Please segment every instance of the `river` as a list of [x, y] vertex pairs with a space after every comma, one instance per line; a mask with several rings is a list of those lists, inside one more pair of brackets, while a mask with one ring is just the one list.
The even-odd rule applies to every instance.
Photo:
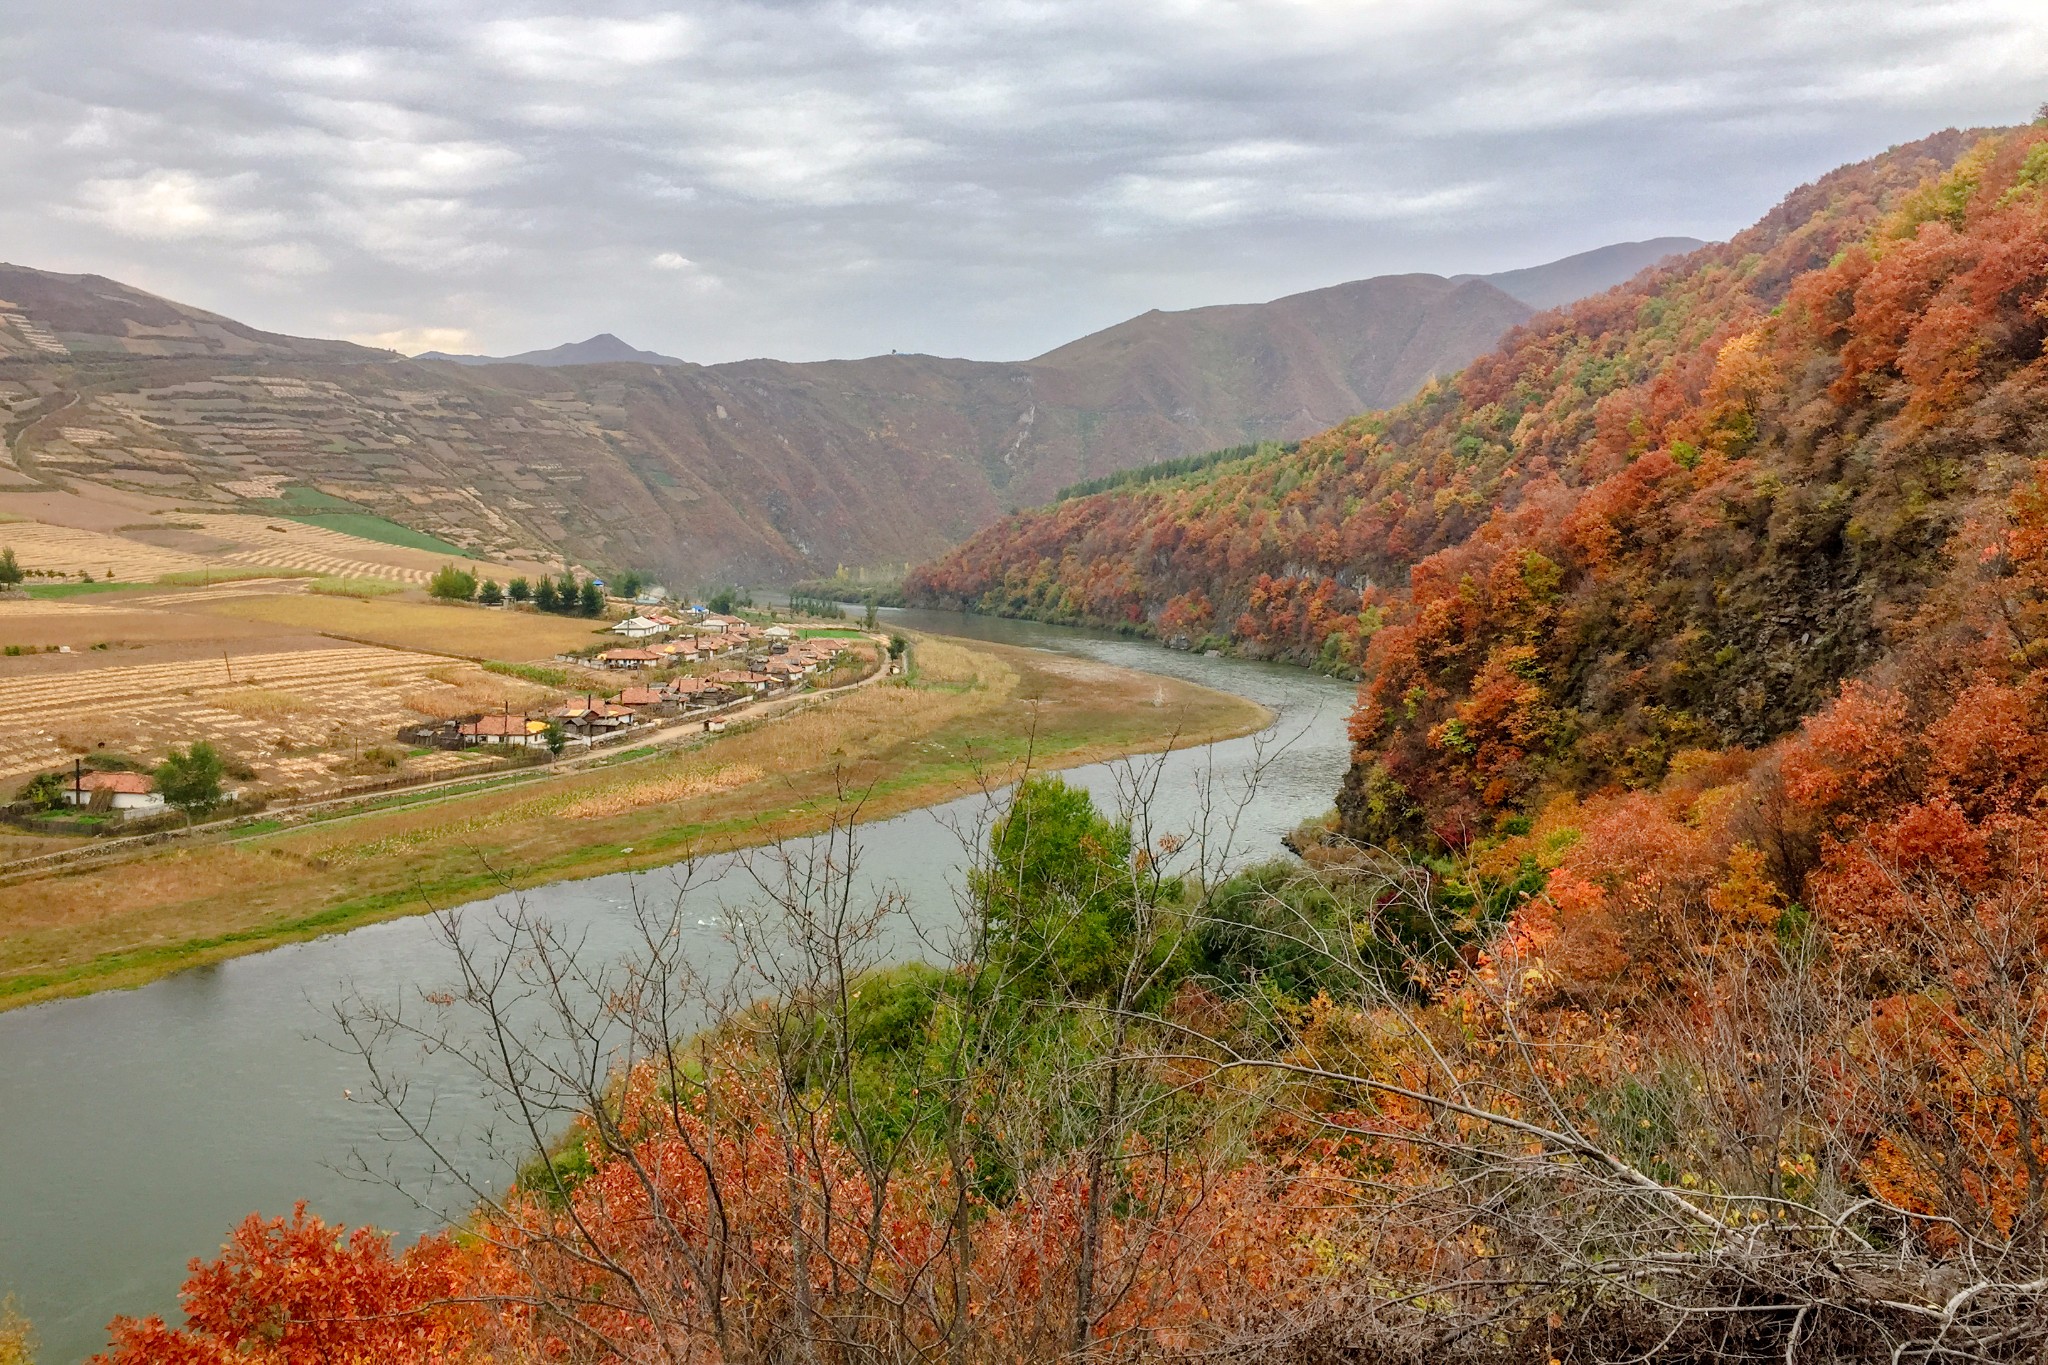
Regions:
[[[395, 1186], [345, 1174], [357, 1160], [417, 1192], [431, 1173], [425, 1154], [396, 1135], [388, 1115], [346, 1093], [364, 1087], [363, 1061], [341, 1046], [332, 1006], [351, 994], [392, 1001], [448, 981], [454, 964], [431, 919], [412, 917], [184, 972], [145, 987], [0, 1013], [0, 1296], [12, 1292], [42, 1338], [44, 1365], [69, 1365], [104, 1347], [111, 1316], [161, 1313], [176, 1324], [176, 1290], [190, 1257], [214, 1255], [230, 1227], [252, 1211], [276, 1216], [303, 1198], [325, 1219], [416, 1236], [438, 1221]], [[943, 613], [886, 610], [883, 623], [1060, 652], [1182, 678], [1254, 699], [1280, 717], [1266, 734], [1174, 754], [1160, 767], [1154, 826], [1184, 829], [1195, 820], [1204, 787], [1231, 802], [1256, 770], [1258, 787], [1234, 836], [1241, 859], [1275, 856], [1282, 833], [1330, 806], [1344, 769], [1351, 686], [1288, 667], [1173, 653], [1149, 643], [1057, 627]], [[863, 826], [858, 838], [864, 870], [906, 894], [925, 923], [939, 930], [953, 910], [963, 855], [953, 833], [985, 809], [977, 796]], [[634, 901], [674, 897], [674, 876], [655, 872], [566, 882], [523, 892], [526, 907], [586, 936], [586, 951], [612, 958], [631, 950]], [[730, 955], [718, 924], [720, 904], [753, 885], [733, 857], [700, 868], [685, 899], [707, 967]], [[417, 1086], [434, 1092], [442, 1130], [468, 1134], [466, 1159], [479, 1162], [488, 1101], [450, 1072], [420, 1071]], [[1113, 805], [1124, 766], [1100, 763], [1065, 774]]]

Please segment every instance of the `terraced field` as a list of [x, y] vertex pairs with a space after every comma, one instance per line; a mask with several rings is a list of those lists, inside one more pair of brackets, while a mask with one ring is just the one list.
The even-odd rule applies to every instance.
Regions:
[[49, 570], [71, 575], [88, 572], [96, 578], [110, 576], [121, 581], [150, 582], [166, 574], [199, 571], [219, 566], [194, 553], [150, 545], [124, 536], [32, 521], [19, 521], [0, 526], [0, 545], [14, 550], [21, 565], [32, 570]]
[[[184, 513], [159, 525], [138, 524], [133, 534], [76, 528], [33, 520], [9, 521], [0, 531], [0, 544], [13, 548], [24, 567], [70, 575], [83, 573], [130, 582], [152, 582], [167, 574], [243, 571], [250, 568], [276, 568], [323, 576], [379, 579], [423, 588], [446, 557], [406, 547], [381, 544], [326, 527], [246, 515]], [[464, 564], [480, 577], [495, 577], [502, 583], [519, 574], [533, 575], [539, 566], [495, 564], [471, 561]]]
[[[238, 515], [198, 515], [185, 518], [203, 534], [237, 546], [219, 555], [221, 561], [235, 565], [268, 566], [311, 571], [324, 576], [381, 578], [423, 588], [447, 556], [405, 547], [381, 544], [326, 527]], [[463, 566], [481, 577], [496, 577], [501, 584], [517, 574], [532, 574], [533, 567], [465, 561]]]

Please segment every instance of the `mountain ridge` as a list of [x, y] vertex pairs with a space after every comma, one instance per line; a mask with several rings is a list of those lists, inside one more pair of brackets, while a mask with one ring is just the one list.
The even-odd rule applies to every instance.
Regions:
[[414, 360], [435, 360], [470, 366], [520, 364], [544, 367], [612, 363], [636, 363], [658, 365], [673, 365], [689, 363], [678, 358], [636, 348], [608, 331], [580, 341], [506, 356], [450, 353], [432, 350], [414, 354]]
[[1671, 236], [1632, 242], [1615, 243], [1535, 266], [1487, 274], [1450, 276], [1455, 281], [1484, 280], [1539, 312], [1563, 306], [1600, 292], [1674, 256], [1686, 255], [1711, 244], [1693, 237]]
[[596, 565], [636, 567], [686, 581], [789, 581], [843, 564], [876, 566], [928, 559], [1014, 508], [1043, 502], [1066, 485], [1210, 448], [1305, 436], [1460, 368], [1530, 310], [1489, 283], [1422, 275], [1374, 277], [1258, 303], [1144, 314], [1022, 362], [989, 362], [900, 354], [804, 363], [759, 359], [704, 366], [638, 351], [609, 334], [531, 354], [556, 363], [432, 359], [260, 332], [108, 281], [16, 269], [0, 276], [0, 295], [27, 309], [0, 316], [0, 396], [9, 411], [0, 492], [101, 486], [227, 510], [268, 511], [289, 497], [337, 504], [426, 532], [487, 558], [557, 552]]

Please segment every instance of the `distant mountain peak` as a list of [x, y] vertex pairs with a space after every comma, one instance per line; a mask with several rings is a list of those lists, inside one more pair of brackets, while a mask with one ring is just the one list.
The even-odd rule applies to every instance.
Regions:
[[520, 364], [545, 367], [611, 363], [634, 363], [656, 365], [680, 365], [688, 362], [658, 353], [636, 349], [612, 333], [603, 332], [582, 341], [506, 356], [459, 354], [431, 351], [420, 353], [415, 359], [444, 361], [466, 365]]
[[1675, 236], [1612, 244], [1536, 266], [1484, 275], [1463, 274], [1450, 277], [1455, 282], [1479, 281], [1488, 283], [1533, 309], [1540, 311], [1561, 307], [1616, 286], [1659, 262], [1694, 251], [1709, 244], [1691, 237]]

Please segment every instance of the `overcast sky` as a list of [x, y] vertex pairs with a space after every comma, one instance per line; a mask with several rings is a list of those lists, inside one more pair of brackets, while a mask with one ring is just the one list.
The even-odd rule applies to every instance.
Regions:
[[534, 5], [504, 0], [427, 0], [412, 4], [10, 0], [0, 34], [0, 258], [41, 268], [102, 273], [269, 329], [394, 346], [511, 352], [612, 330], [635, 344], [706, 362], [767, 354], [794, 360], [908, 350], [1020, 359], [1145, 309], [1256, 300], [1376, 273], [1495, 271], [1653, 234], [1728, 235], [1815, 174], [1945, 125], [2024, 122], [2048, 96], [2048, 4], [2041, 0], [1624, 0], [1575, 4], [1517, 0], [1053, 0]]

